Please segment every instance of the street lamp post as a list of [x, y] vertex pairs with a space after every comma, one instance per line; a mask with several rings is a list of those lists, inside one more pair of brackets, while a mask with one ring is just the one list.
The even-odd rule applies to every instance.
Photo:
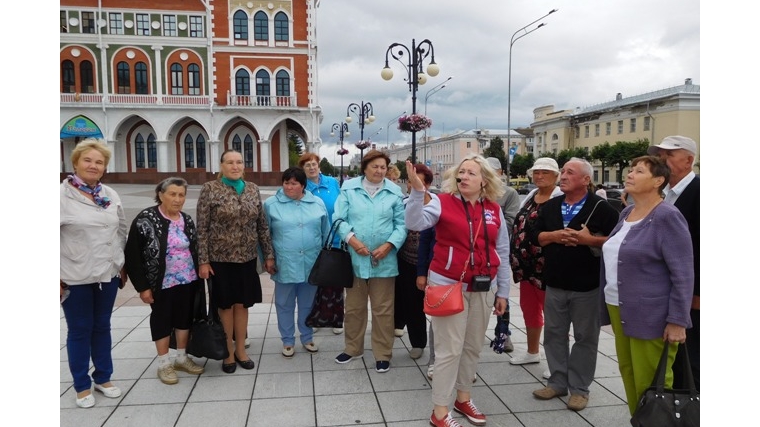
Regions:
[[332, 130], [329, 136], [335, 136], [335, 132], [338, 131], [339, 133], [340, 150], [338, 152], [341, 158], [340, 175], [340, 185], [342, 188], [344, 174], [343, 173], [343, 156], [349, 152], [343, 147], [344, 137], [350, 136], [350, 132], [348, 130], [348, 123], [334, 123], [332, 126]]
[[400, 114], [400, 115], [393, 119], [388, 122], [386, 126], [386, 149], [389, 149], [389, 133], [390, 125], [394, 122], [395, 122], [401, 117], [406, 114], [406, 110]]
[[350, 124], [352, 120], [351, 113], [356, 114], [359, 119], [358, 123], [360, 130], [360, 141], [356, 145], [360, 150], [360, 161], [363, 157], [363, 150], [369, 146], [364, 140], [364, 130], [365, 124], [370, 124], [375, 121], [375, 116], [373, 114], [373, 107], [371, 103], [361, 101], [361, 104], [352, 103], [348, 105], [345, 122]]
[[[427, 101], [429, 97], [446, 87], [445, 83], [449, 81], [454, 77], [450, 76], [444, 81], [440, 83], [428, 91], [425, 96], [424, 107], [424, 113], [427, 117]], [[423, 155], [423, 162], [427, 162], [427, 152], [426, 154], [428, 144], [427, 135], [427, 127], [424, 131], [423, 144], [424, 144]]]
[[[515, 42], [533, 32], [546, 25], [546, 23], [542, 23], [536, 27], [526, 32], [526, 28], [542, 20], [559, 9], [552, 9], [551, 11], [514, 32], [510, 40], [509, 57], [508, 80], [508, 114], [507, 137], [506, 167], [505, 167], [508, 183], [511, 178], [510, 173], [510, 155], [509, 151], [511, 148], [511, 143], [510, 139], [511, 133], [511, 75], [512, 53], [512, 48]], [[517, 36], [521, 32], [524, 32], [518, 36]]]
[[[412, 94], [412, 115], [416, 114], [416, 103], [418, 86], [424, 84], [427, 80], [428, 75], [434, 77], [438, 75], [440, 71], [439, 66], [435, 63], [434, 54], [434, 48], [432, 42], [427, 39], [423, 40], [418, 46], [413, 38], [411, 48], [399, 43], [393, 43], [387, 49], [385, 57], [385, 65], [381, 72], [381, 77], [387, 81], [393, 78], [393, 72], [389, 66], [389, 53], [392, 58], [397, 60], [406, 68], [407, 74], [406, 82], [409, 86], [409, 90]], [[416, 163], [416, 131], [412, 130], [412, 163]], [[427, 76], [423, 71], [423, 61], [430, 55], [430, 62], [427, 68]], [[404, 55], [404, 51], [406, 51], [407, 63], [402, 62], [401, 59]]]

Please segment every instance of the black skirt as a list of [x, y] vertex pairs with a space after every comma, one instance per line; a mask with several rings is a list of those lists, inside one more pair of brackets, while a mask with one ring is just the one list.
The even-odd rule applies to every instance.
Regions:
[[252, 260], [244, 263], [214, 262], [210, 263], [214, 273], [212, 277], [212, 298], [216, 307], [222, 309], [229, 309], [235, 304], [241, 304], [247, 308], [262, 302], [262, 291], [260, 279], [257, 270], [257, 259]]

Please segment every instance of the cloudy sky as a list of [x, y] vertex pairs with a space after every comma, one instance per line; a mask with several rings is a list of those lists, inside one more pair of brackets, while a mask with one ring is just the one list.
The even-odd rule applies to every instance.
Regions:
[[[417, 112], [424, 112], [427, 91], [452, 76], [445, 88], [428, 96], [427, 114], [434, 122], [429, 134], [435, 137], [473, 128], [507, 129], [510, 38], [515, 32], [554, 9], [559, 10], [525, 29], [529, 31], [541, 23], [546, 25], [516, 41], [512, 46], [511, 128], [529, 126], [533, 118], [533, 109], [552, 104], [556, 110], [587, 106], [613, 100], [618, 92], [626, 97], [683, 84], [685, 78], [692, 78], [694, 84], [700, 84], [700, 5], [698, 0], [642, 0], [635, 2], [600, 0], [389, 0], [322, 0], [318, 10], [317, 38], [318, 44], [319, 100], [324, 116], [320, 134], [323, 142], [322, 154], [332, 163], [337, 137], [329, 136], [331, 125], [344, 119], [349, 103], [372, 102], [376, 121], [365, 127], [365, 138], [380, 131], [371, 139], [379, 144], [410, 142], [410, 135], [397, 131], [394, 119], [404, 111], [412, 112], [411, 94], [405, 81], [406, 71], [400, 62], [389, 59], [395, 77], [387, 82], [380, 77], [388, 46], [396, 41], [410, 47], [413, 38], [418, 42], [428, 38], [432, 43], [441, 72], [418, 89]], [[350, 126], [351, 135], [344, 142], [359, 141], [358, 121], [355, 117]]]

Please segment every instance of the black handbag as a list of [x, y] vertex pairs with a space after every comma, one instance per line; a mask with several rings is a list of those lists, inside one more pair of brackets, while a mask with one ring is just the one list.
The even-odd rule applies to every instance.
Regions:
[[308, 282], [315, 286], [323, 286], [345, 288], [351, 288], [353, 285], [353, 271], [351, 258], [346, 246], [345, 242], [341, 241], [341, 248], [336, 248], [332, 246], [332, 242], [337, 231], [338, 224], [344, 220], [336, 219], [333, 223], [329, 234], [312, 268], [308, 277]]
[[187, 347], [187, 353], [199, 357], [204, 357], [209, 359], [220, 360], [226, 359], [229, 355], [227, 344], [227, 339], [216, 308], [211, 296], [213, 292], [213, 285], [211, 279], [207, 279], [207, 284], [209, 291], [209, 298], [211, 302], [208, 307], [208, 311], [206, 311], [206, 297], [205, 286], [199, 286], [196, 294], [195, 301], [194, 320], [190, 329]]
[[685, 357], [681, 358], [685, 378], [684, 382], [690, 389], [665, 389], [664, 385], [669, 345], [665, 344], [652, 384], [641, 396], [631, 421], [632, 427], [698, 427], [700, 422], [699, 411], [699, 392], [696, 388], [687, 353], [683, 352]]

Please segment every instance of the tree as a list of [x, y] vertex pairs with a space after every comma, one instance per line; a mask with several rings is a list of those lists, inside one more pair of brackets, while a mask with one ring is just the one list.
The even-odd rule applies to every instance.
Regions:
[[[485, 148], [483, 151], [483, 157], [494, 157], [498, 159], [503, 168], [507, 164], [506, 159], [504, 147], [504, 143], [502, 139], [498, 137], [493, 137], [490, 141], [489, 147]], [[513, 171], [510, 168], [510, 174], [514, 175]]]
[[527, 175], [527, 170], [532, 166], [535, 161], [534, 157], [532, 153], [529, 153], [525, 155], [515, 155], [510, 163], [510, 175], [516, 176], [523, 176]]
[[605, 176], [604, 172], [606, 167], [611, 165], [610, 159], [613, 149], [609, 142], [603, 142], [605, 143], [595, 146], [591, 151], [591, 159], [601, 162], [601, 170], [600, 181], [603, 181]]
[[326, 159], [328, 158], [322, 158], [319, 165], [320, 170], [323, 175], [330, 176], [336, 176], [336, 171], [334, 166], [330, 164], [330, 162]]
[[610, 165], [617, 165], [616, 182], [621, 183], [622, 181], [622, 173], [624, 168], [628, 167], [633, 159], [640, 156], [646, 155], [649, 144], [649, 140], [645, 138], [643, 139], [639, 139], [633, 142], [621, 141], [616, 141], [612, 148], [610, 158]]
[[398, 160], [395, 164], [398, 168], [400, 172], [400, 176], [399, 179], [405, 182], [408, 178], [408, 174], [407, 174], [405, 161]]
[[288, 142], [289, 164], [290, 167], [297, 166], [299, 157], [304, 153], [304, 146], [300, 136], [294, 133], [288, 134]]
[[559, 167], [562, 168], [564, 164], [568, 161], [573, 157], [580, 158], [587, 160], [592, 159], [587, 149], [579, 147], [563, 150], [558, 153], [556, 159]]

